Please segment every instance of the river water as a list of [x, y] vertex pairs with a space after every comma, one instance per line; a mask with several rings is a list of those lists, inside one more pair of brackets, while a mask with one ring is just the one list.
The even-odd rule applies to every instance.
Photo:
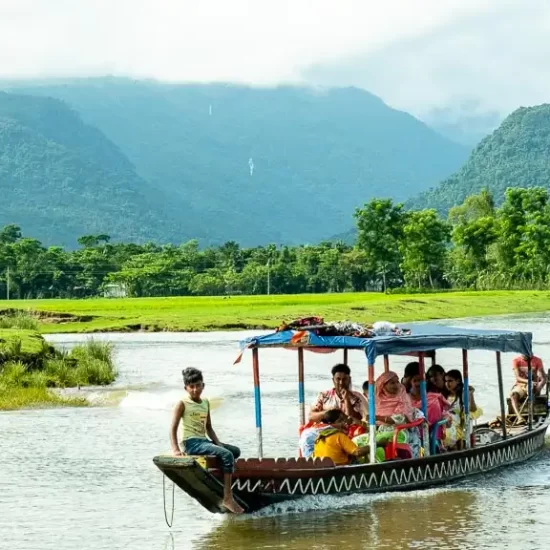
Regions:
[[[259, 549], [371, 549], [545, 548], [550, 518], [546, 508], [550, 494], [550, 449], [528, 463], [497, 473], [436, 489], [402, 494], [312, 498], [266, 510], [249, 517], [213, 516], [176, 488], [174, 525], [170, 531], [164, 522], [162, 476], [152, 463], [152, 456], [169, 450], [168, 430], [172, 407], [182, 394], [181, 369], [189, 365], [204, 369], [206, 384], [205, 395], [213, 400], [213, 425], [222, 439], [240, 445], [245, 456], [253, 456], [256, 450], [250, 352], [234, 367], [238, 339], [251, 333], [159, 334], [110, 334], [95, 336], [115, 342], [120, 378], [111, 389], [86, 392], [97, 407], [35, 410], [0, 413], [0, 548], [12, 550], [107, 550]], [[265, 455], [270, 456], [296, 455], [298, 413], [295, 353], [283, 350], [268, 350], [260, 353]], [[535, 351], [550, 366], [549, 318], [545, 315], [454, 321], [454, 325], [484, 328], [518, 328], [534, 332]], [[470, 357], [472, 383], [476, 389], [476, 401], [490, 418], [498, 413], [498, 393], [493, 353], [471, 352]], [[306, 354], [306, 398], [311, 403], [318, 391], [331, 387], [329, 367], [341, 358], [337, 355]], [[355, 387], [361, 387], [367, 367], [363, 355], [355, 351], [349, 356]], [[440, 351], [438, 361], [447, 368], [460, 368], [460, 351]], [[86, 337], [77, 335], [52, 335], [49, 340], [68, 348]], [[505, 387], [512, 384], [511, 356], [504, 355]], [[392, 360], [392, 368], [401, 373], [406, 360]], [[171, 483], [167, 483], [166, 505], [171, 512]]]

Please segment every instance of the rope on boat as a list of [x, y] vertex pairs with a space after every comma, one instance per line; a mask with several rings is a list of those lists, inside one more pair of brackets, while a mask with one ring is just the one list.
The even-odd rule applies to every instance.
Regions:
[[166, 507], [166, 492], [165, 483], [166, 477], [163, 473], [163, 494], [164, 514], [165, 520], [168, 527], [172, 528], [174, 518], [175, 504], [175, 484], [176, 483], [172, 482], [172, 506], [170, 522], [168, 521], [168, 517]]

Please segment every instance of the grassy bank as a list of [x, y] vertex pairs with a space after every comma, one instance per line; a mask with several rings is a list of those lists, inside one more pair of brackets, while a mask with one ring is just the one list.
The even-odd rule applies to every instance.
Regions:
[[401, 294], [361, 293], [271, 296], [201, 297], [65, 300], [0, 301], [0, 311], [14, 307], [39, 313], [38, 327], [42, 333], [146, 330], [195, 331], [274, 328], [282, 321], [314, 314], [333, 320], [349, 319], [361, 322], [370, 322], [383, 319], [399, 322], [530, 312], [550, 311], [550, 292], [538, 291], [488, 291], [484, 292], [461, 292], [407, 295]]
[[66, 397], [58, 395], [45, 387], [4, 387], [0, 386], [0, 410], [15, 410], [25, 408], [65, 407], [88, 406], [88, 401], [83, 398]]
[[[15, 328], [11, 329], [0, 328], [0, 410], [11, 410], [24, 407], [43, 406], [77, 406], [88, 405], [85, 399], [64, 397], [55, 392], [55, 388], [66, 388], [93, 385], [107, 385], [114, 381], [117, 373], [112, 360], [112, 345], [91, 340], [72, 349], [70, 353], [48, 344], [39, 333], [31, 330]], [[3, 327], [9, 319], [4, 318]]]

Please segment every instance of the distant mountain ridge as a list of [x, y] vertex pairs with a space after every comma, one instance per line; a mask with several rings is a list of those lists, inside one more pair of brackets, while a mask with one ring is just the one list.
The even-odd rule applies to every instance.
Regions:
[[[355, 209], [374, 196], [388, 196], [401, 201], [434, 185], [459, 167], [467, 157], [467, 148], [448, 140], [408, 114], [391, 109], [375, 96], [355, 88], [324, 90], [288, 87], [261, 89], [225, 85], [173, 85], [112, 78], [36, 83], [5, 83], [4, 87], [18, 92], [61, 99], [77, 111], [86, 123], [108, 138], [127, 159], [112, 160], [135, 168], [135, 188], [144, 186], [159, 200], [162, 196], [172, 210], [182, 209], [179, 224], [166, 233], [165, 241], [180, 236], [197, 236], [203, 242], [237, 241], [244, 245], [283, 243], [317, 242], [348, 229]], [[96, 159], [115, 153], [96, 149]], [[156, 239], [160, 231], [143, 230]], [[65, 137], [55, 135], [61, 144]]]
[[57, 99], [0, 93], [0, 225], [15, 223], [23, 227], [26, 233], [33, 235], [47, 243], [75, 246], [77, 237], [89, 233], [107, 233], [116, 239], [129, 239], [141, 242], [151, 239], [174, 239], [184, 237], [175, 225], [176, 218], [169, 202], [153, 193], [146, 182], [136, 174], [132, 164], [100, 131], [83, 123], [76, 112]]
[[435, 208], [444, 214], [453, 206], [462, 203], [467, 196], [478, 193], [485, 188], [492, 193], [497, 204], [503, 201], [506, 187], [527, 187], [542, 186], [550, 189], [550, 104], [544, 104], [539, 106], [519, 108], [507, 117], [497, 129], [477, 146], [461, 169], [437, 186], [406, 202], [408, 208]]

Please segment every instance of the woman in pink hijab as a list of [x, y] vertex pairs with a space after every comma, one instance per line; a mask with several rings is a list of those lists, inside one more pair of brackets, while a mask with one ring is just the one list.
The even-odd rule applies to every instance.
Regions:
[[395, 422], [391, 417], [397, 415], [403, 415], [406, 419], [405, 423], [413, 420], [415, 415], [413, 406], [404, 386], [399, 381], [398, 375], [395, 372], [389, 371], [380, 375], [376, 380], [375, 387], [376, 420], [384, 424], [394, 424]]
[[[392, 425], [409, 423], [417, 419], [417, 415], [422, 413], [417, 413], [411, 402], [410, 397], [405, 388], [400, 382], [397, 374], [391, 371], [389, 371], [380, 375], [377, 379], [375, 385], [375, 395], [376, 419], [378, 426], [376, 439], [380, 445], [384, 441], [389, 442], [393, 437], [393, 429]], [[421, 441], [418, 429], [415, 427], [400, 432], [409, 446], [413, 458], [420, 457]]]

